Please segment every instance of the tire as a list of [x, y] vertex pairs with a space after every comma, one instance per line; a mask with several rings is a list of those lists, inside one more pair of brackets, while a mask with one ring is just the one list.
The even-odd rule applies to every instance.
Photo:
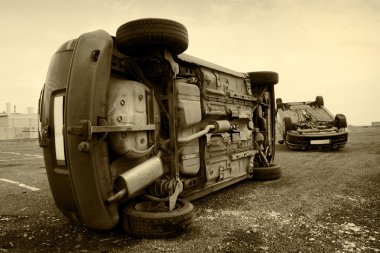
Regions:
[[117, 29], [116, 36], [116, 44], [119, 51], [127, 55], [136, 56], [145, 55], [147, 50], [158, 48], [166, 48], [170, 50], [172, 54], [177, 55], [185, 51], [188, 47], [188, 32], [185, 26], [175, 21], [166, 19], [149, 18], [145, 19], [140, 19], [128, 22], [122, 25]]
[[292, 119], [289, 117], [284, 117], [284, 122], [285, 132], [292, 130], [293, 130], [293, 126]]
[[316, 99], [315, 104], [316, 102], [317, 106], [322, 107], [320, 106], [324, 106], [324, 100], [322, 96], [317, 96]]
[[341, 114], [337, 114], [335, 117], [335, 124], [338, 129], [342, 128], [346, 128], [347, 126], [347, 121], [345, 115]]
[[283, 139], [285, 143], [286, 139], [286, 136], [288, 131], [293, 130], [293, 125], [292, 121], [290, 117], [284, 117], [284, 126]]
[[262, 167], [254, 168], [253, 171], [253, 180], [260, 181], [276, 180], [277, 179], [281, 177], [281, 167], [277, 165], [273, 164], [271, 164], [270, 167]]
[[277, 84], [279, 80], [279, 76], [278, 73], [270, 71], [260, 71], [256, 72], [249, 72], [248, 74], [252, 85], [273, 85]]
[[135, 201], [130, 203], [120, 211], [122, 229], [126, 232], [135, 236], [143, 238], [164, 238], [176, 236], [189, 229], [194, 220], [194, 207], [191, 202], [185, 200], [177, 199], [177, 207], [172, 211], [161, 210], [159, 211], [152, 211], [146, 210], [150, 207], [158, 204], [152, 201]]
[[278, 109], [282, 107], [283, 103], [281, 98], [277, 98], [276, 101], [276, 108]]

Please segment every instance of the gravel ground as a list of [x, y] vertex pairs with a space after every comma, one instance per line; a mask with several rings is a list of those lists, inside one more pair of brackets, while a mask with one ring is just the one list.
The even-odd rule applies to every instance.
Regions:
[[[72, 223], [64, 218], [56, 208], [50, 194], [46, 178], [41, 192], [0, 192], [5, 205], [0, 206], [0, 252], [190, 252], [380, 252], [380, 128], [350, 128], [349, 142], [344, 149], [332, 152], [301, 152], [291, 151], [282, 145], [277, 145], [276, 162], [283, 167], [283, 177], [275, 181], [261, 182], [245, 181], [193, 202], [196, 209], [196, 219], [191, 230], [175, 238], [154, 240], [132, 238], [116, 229], [110, 232], [94, 231]], [[31, 162], [20, 162], [17, 166], [35, 170], [44, 178], [42, 159]], [[1, 171], [14, 170], [11, 163], [0, 163], [0, 179], [2, 176]]]

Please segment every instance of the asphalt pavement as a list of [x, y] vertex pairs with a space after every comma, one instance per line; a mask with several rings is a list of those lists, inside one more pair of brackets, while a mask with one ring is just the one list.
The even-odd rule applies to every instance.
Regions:
[[332, 152], [302, 152], [290, 151], [283, 145], [277, 145], [276, 162], [283, 167], [283, 176], [279, 180], [264, 182], [245, 181], [237, 184], [193, 202], [196, 209], [196, 218], [192, 230], [175, 238], [152, 240], [133, 238], [116, 228], [108, 232], [95, 231], [67, 220], [57, 208], [51, 195], [41, 150], [36, 139], [0, 141], [0, 252], [190, 252], [380, 252], [380, 128], [350, 128], [349, 142], [344, 149]]

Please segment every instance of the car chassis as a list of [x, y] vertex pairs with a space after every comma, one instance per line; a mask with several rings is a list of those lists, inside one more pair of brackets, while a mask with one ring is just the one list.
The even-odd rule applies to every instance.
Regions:
[[40, 130], [39, 141], [43, 151], [49, 184], [57, 207], [69, 218], [91, 228], [106, 230], [113, 229], [119, 222], [125, 231], [137, 236], [151, 238], [173, 236], [187, 229], [194, 219], [193, 206], [190, 201], [245, 179], [271, 180], [280, 177], [281, 171], [278, 165], [273, 164], [275, 149], [274, 86], [278, 81], [278, 73], [267, 71], [240, 73], [182, 53], [188, 46], [187, 30], [184, 26], [174, 21], [163, 19], [142, 19], [129, 22], [119, 27], [115, 38], [102, 30], [86, 33], [63, 44], [52, 58], [45, 83], [39, 100]]

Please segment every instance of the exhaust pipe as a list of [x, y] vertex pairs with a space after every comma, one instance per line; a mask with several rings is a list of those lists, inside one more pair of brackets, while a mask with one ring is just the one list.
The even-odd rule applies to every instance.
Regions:
[[153, 157], [142, 163], [123, 173], [116, 178], [114, 184], [118, 192], [106, 200], [106, 203], [110, 204], [118, 200], [126, 195], [128, 196], [132, 196], [154, 182], [164, 174], [164, 170], [162, 161], [159, 153], [157, 156]]

